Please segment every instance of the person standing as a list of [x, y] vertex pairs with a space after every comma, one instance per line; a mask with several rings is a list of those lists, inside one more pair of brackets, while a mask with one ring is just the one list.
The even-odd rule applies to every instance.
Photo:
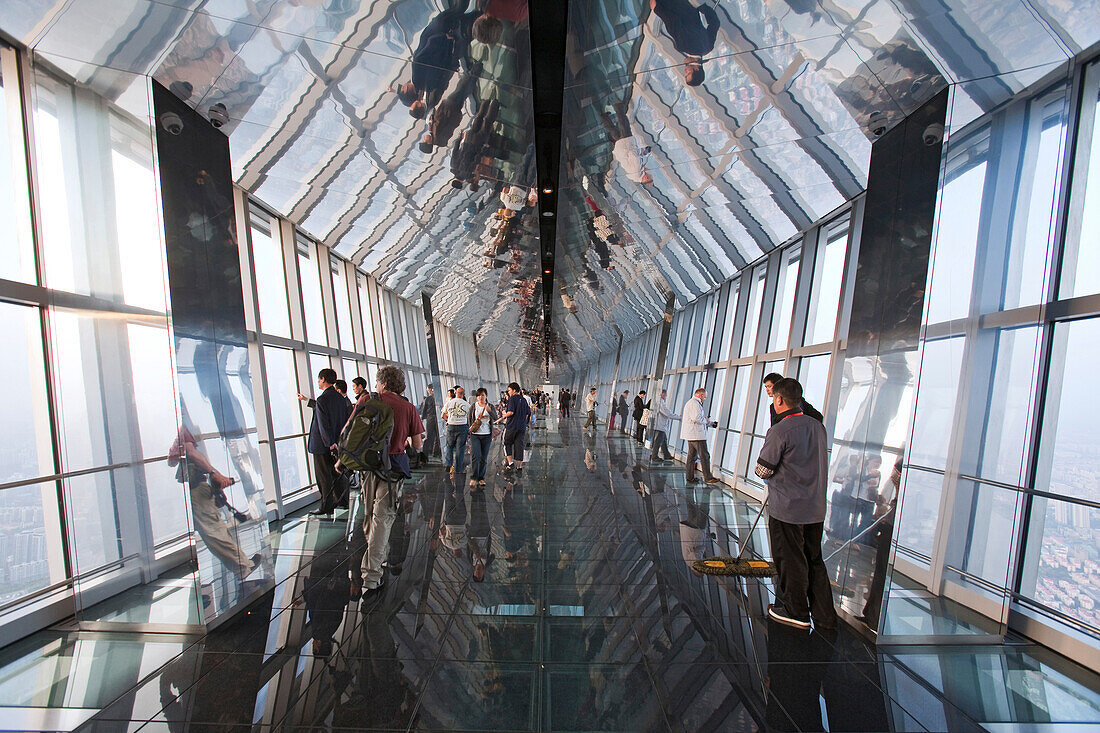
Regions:
[[703, 404], [706, 397], [706, 390], [699, 387], [685, 405], [682, 414], [681, 439], [688, 441], [688, 451], [686, 459], [686, 479], [688, 483], [695, 483], [695, 461], [697, 457], [702, 465], [702, 471], [705, 483], [712, 484], [720, 481], [711, 474], [710, 456], [707, 444], [707, 429], [713, 427], [717, 427], [717, 422], [712, 420], [704, 411]]
[[508, 385], [508, 398], [503, 412], [496, 422], [505, 424], [504, 442], [506, 459], [506, 470], [516, 470], [518, 475], [522, 473], [523, 452], [527, 428], [530, 417], [530, 408], [517, 382], [513, 382]]
[[583, 428], [593, 427], [597, 427], [596, 411], [597, 401], [597, 388], [593, 387], [585, 398], [584, 403], [588, 418]]
[[[378, 368], [375, 386], [380, 400], [393, 410], [393, 427], [389, 444], [390, 472], [402, 478], [390, 481], [384, 480], [373, 472], [365, 472], [362, 484], [362, 499], [364, 510], [363, 530], [366, 541], [366, 548], [357, 572], [361, 575], [362, 599], [369, 602], [382, 592], [385, 580], [383, 569], [389, 550], [390, 533], [396, 517], [396, 509], [401, 482], [412, 474], [405, 448], [406, 440], [411, 438], [414, 450], [421, 450], [424, 426], [413, 404], [401, 396], [406, 386], [404, 373], [392, 364]], [[371, 393], [365, 392], [357, 402], [356, 409], [371, 399]]]
[[428, 384], [426, 394], [420, 406], [419, 412], [426, 425], [426, 434], [424, 456], [425, 461], [429, 457], [439, 457], [441, 453], [439, 438], [439, 430], [436, 418], [436, 404], [434, 394], [434, 386]]
[[[668, 448], [667, 436], [670, 429], [672, 420], [675, 416], [667, 400], [667, 389], [662, 389], [659, 394], [658, 402], [655, 412], [651, 412], [649, 427], [652, 431], [652, 440], [651, 461], [672, 461], [673, 457]], [[660, 455], [662, 449], [664, 456]]]
[[755, 474], [767, 482], [769, 501], [768, 533], [777, 574], [776, 601], [768, 610], [769, 617], [781, 623], [798, 628], [809, 629], [812, 619], [815, 626], [826, 629], [835, 628], [837, 619], [829, 576], [822, 555], [822, 540], [826, 506], [826, 490], [828, 479], [826, 431], [822, 423], [801, 411], [802, 387], [795, 379], [785, 378], [773, 384], [772, 403], [779, 417], [778, 422], [769, 429], [755, 467]]
[[470, 404], [465, 399], [464, 387], [456, 385], [454, 389], [455, 396], [451, 398], [444, 404], [441, 417], [447, 423], [447, 445], [444, 457], [445, 464], [448, 469], [449, 474], [464, 473], [465, 469], [466, 446], [469, 430], [469, 418]]
[[354, 401], [357, 401], [367, 389], [367, 384], [365, 379], [360, 376], [356, 376], [352, 381], [352, 389], [355, 399]]
[[627, 434], [627, 419], [629, 408], [627, 398], [629, 391], [624, 389], [620, 395], [617, 407], [619, 422], [619, 429], [622, 434]]
[[335, 452], [341, 431], [351, 412], [350, 402], [334, 388], [338, 376], [332, 368], [324, 368], [318, 373], [317, 386], [321, 392], [316, 399], [306, 448], [313, 457], [318, 486], [321, 496], [321, 506], [310, 514], [325, 516], [330, 515], [339, 504], [346, 506], [347, 497], [337, 496], [337, 491], [345, 482], [339, 481], [335, 469]]
[[495, 418], [495, 411], [492, 405], [488, 402], [486, 389], [482, 387], [476, 390], [476, 399], [470, 410], [471, 475], [470, 485], [484, 487], [486, 483], [485, 478], [492, 437], [492, 423]]
[[644, 435], [645, 427], [641, 421], [645, 410], [650, 408], [651, 402], [644, 399], [646, 395], [646, 391], [642, 390], [634, 397], [633, 410], [633, 418], [635, 422], [635, 431], [634, 438], [640, 445], [644, 445]]
[[[776, 425], [779, 421], [778, 414], [772, 402], [774, 385], [784, 378], [782, 375], [773, 372], [766, 375], [763, 379], [763, 383], [769, 402], [770, 424], [772, 426]], [[823, 415], [807, 401], [803, 399], [801, 405], [801, 411], [805, 414], [823, 423]]]

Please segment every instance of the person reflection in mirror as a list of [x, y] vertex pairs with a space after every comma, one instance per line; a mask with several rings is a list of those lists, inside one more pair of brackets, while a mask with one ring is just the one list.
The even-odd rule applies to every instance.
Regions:
[[493, 130], [493, 126], [498, 117], [500, 106], [498, 100], [487, 100], [482, 102], [469, 128], [461, 134], [452, 148], [451, 169], [454, 179], [450, 185], [458, 190], [468, 183], [476, 190], [477, 178], [483, 163]]
[[872, 526], [870, 541], [876, 549], [875, 564], [865, 606], [858, 619], [874, 631], [879, 629], [881, 610], [895, 522], [896, 510], [905, 450], [904, 444], [895, 461], [889, 479], [888, 489], [880, 495], [875, 512], [876, 518]]
[[661, 389], [655, 413], [651, 414], [650, 423], [652, 430], [652, 445], [650, 457], [651, 462], [667, 462], [673, 460], [673, 456], [669, 450], [667, 439], [672, 422], [677, 417], [668, 402], [666, 389]]
[[[773, 395], [773, 386], [784, 377], [780, 374], [773, 372], [766, 375], [763, 379], [763, 384], [769, 401], [770, 425], [774, 425], [779, 422], [779, 418], [774, 406], [771, 402]], [[803, 413], [823, 423], [823, 415], [807, 401], [803, 399], [801, 405], [801, 409]]]
[[830, 580], [822, 555], [822, 540], [826, 506], [826, 492], [828, 476], [826, 431], [822, 424], [801, 411], [802, 387], [795, 379], [786, 378], [778, 381], [772, 388], [773, 404], [780, 417], [779, 422], [768, 430], [755, 467], [755, 474], [768, 483], [768, 533], [777, 575], [775, 604], [768, 608], [769, 617], [777, 622], [800, 629], [809, 629], [812, 621], [818, 628], [831, 629], [837, 625]]
[[685, 58], [683, 69], [685, 83], [689, 86], [699, 86], [704, 80], [704, 73], [702, 67], [702, 57], [711, 52], [714, 47], [720, 23], [718, 16], [711, 4], [705, 3], [696, 8], [689, 0], [650, 0], [650, 7], [661, 20], [677, 51], [683, 54]]
[[615, 119], [600, 109], [601, 120], [613, 144], [613, 156], [620, 166], [629, 180], [644, 185], [651, 185], [654, 177], [647, 171], [643, 158], [649, 151], [632, 132], [627, 113], [625, 100], [614, 104]]
[[411, 80], [398, 87], [398, 96], [405, 105], [409, 107], [410, 115], [418, 119], [423, 119], [429, 109], [436, 105], [457, 69], [464, 50], [459, 42], [461, 28], [466, 19], [465, 2], [448, 9], [435, 16], [422, 31], [417, 48], [413, 50]]
[[491, 536], [485, 491], [470, 494], [470, 514], [467, 534], [468, 538], [467, 552], [471, 565], [472, 579], [476, 582], [483, 582], [487, 571], [487, 567], [492, 561], [494, 557], [491, 546]]
[[250, 557], [245, 553], [224, 519], [221, 507], [226, 505], [224, 491], [235, 483], [234, 479], [227, 477], [215, 468], [200, 448], [196, 439], [187, 426], [182, 425], [168, 453], [168, 466], [176, 468], [176, 480], [188, 486], [192, 515], [196, 531], [212, 554], [216, 557], [232, 572], [243, 579], [259, 568], [263, 559], [262, 553], [257, 553]]
[[481, 66], [478, 62], [468, 75], [463, 76], [452, 92], [439, 102], [433, 110], [429, 120], [428, 131], [419, 143], [419, 148], [423, 153], [430, 154], [435, 147], [447, 147], [463, 116], [463, 107], [468, 96], [481, 71]]

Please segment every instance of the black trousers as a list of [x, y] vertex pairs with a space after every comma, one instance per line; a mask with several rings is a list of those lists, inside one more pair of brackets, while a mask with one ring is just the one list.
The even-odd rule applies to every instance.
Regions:
[[347, 501], [346, 490], [346, 479], [335, 472], [336, 458], [330, 453], [326, 452], [322, 454], [313, 454], [315, 474], [321, 496], [321, 504], [320, 511], [328, 512]]
[[792, 618], [809, 621], [812, 615], [814, 621], [823, 626], [835, 626], [837, 615], [834, 607], [830, 581], [822, 555], [823, 522], [808, 524], [791, 524], [769, 517], [768, 529], [773, 561], [777, 571], [776, 592], [777, 600]]
[[637, 419], [634, 437], [638, 443], [644, 443], [645, 426], [640, 423], [640, 419]]

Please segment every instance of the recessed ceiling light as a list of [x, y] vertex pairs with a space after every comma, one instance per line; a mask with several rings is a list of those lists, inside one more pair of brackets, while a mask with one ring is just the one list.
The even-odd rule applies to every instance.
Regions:
[[553, 189], [549, 187], [544, 187], [541, 191], [545, 194], [549, 194], [553, 192]]
[[554, 216], [554, 212], [550, 211], [545, 211], [547, 212], [543, 212], [543, 216], [549, 218], [550, 218]]

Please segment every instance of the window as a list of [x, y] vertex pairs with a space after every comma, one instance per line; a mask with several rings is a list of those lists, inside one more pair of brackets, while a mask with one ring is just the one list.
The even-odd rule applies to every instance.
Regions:
[[372, 315], [369, 281], [365, 275], [360, 273], [356, 275], [359, 282], [358, 294], [365, 341], [364, 348], [366, 356], [378, 356], [378, 349], [376, 344], [373, 314]]
[[1086, 69], [1071, 193], [1070, 213], [1068, 220], [1060, 288], [1061, 298], [1075, 297], [1100, 292], [1100, 113], [1100, 62], [1094, 62]]
[[755, 353], [756, 345], [756, 340], [761, 314], [763, 293], [767, 269], [765, 264], [758, 265], [749, 276], [748, 308], [740, 354], [742, 356], [750, 356]]
[[979, 225], [986, 174], [986, 163], [984, 160], [953, 174], [949, 172], [947, 181], [942, 190], [934, 249], [931, 262], [932, 286], [928, 296], [927, 323], [936, 323], [966, 317], [969, 313], [974, 280], [974, 268], [979, 238]]
[[0, 235], [0, 278], [30, 283], [36, 282], [34, 251], [31, 233], [30, 204], [24, 158], [25, 154], [21, 125], [22, 117], [22, 105], [15, 70], [15, 52], [0, 43], [0, 220], [6, 223]]
[[789, 340], [798, 275], [801, 258], [801, 245], [787, 248], [780, 255], [781, 259], [778, 274], [778, 279], [767, 351], [774, 351], [786, 348]]
[[306, 340], [313, 344], [328, 345], [325, 310], [323, 305], [320, 281], [320, 271], [318, 267], [316, 245], [303, 238], [299, 238], [297, 248], [306, 336]]
[[290, 339], [291, 333], [288, 300], [288, 284], [285, 276], [283, 251], [279, 231], [278, 220], [259, 207], [249, 206], [249, 212], [252, 258], [255, 275], [260, 321], [260, 330], [264, 333]]
[[348, 351], [354, 351], [356, 346], [353, 334], [353, 328], [347, 278], [343, 262], [335, 257], [330, 257], [330, 265], [336, 312], [337, 328], [341, 348]]
[[843, 278], [843, 270], [848, 247], [849, 231], [849, 217], [844, 217], [820, 228], [821, 241], [825, 243], [820, 247], [811, 290], [805, 335], [803, 341], [804, 345], [830, 342], [834, 339]]

